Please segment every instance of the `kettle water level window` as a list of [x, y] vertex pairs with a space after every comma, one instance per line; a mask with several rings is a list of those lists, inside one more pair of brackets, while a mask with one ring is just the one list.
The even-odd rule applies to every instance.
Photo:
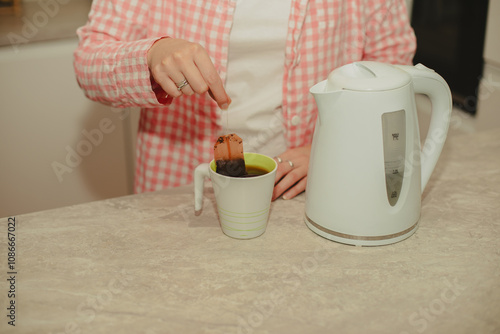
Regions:
[[405, 110], [394, 111], [382, 114], [382, 121], [383, 143], [386, 186], [388, 200], [390, 205], [393, 206], [397, 203], [400, 195], [404, 174], [406, 143], [406, 129]]

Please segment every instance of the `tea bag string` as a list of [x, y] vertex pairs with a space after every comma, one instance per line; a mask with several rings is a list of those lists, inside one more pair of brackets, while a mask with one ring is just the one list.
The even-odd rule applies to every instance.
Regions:
[[221, 115], [222, 131], [222, 135], [231, 133], [231, 130], [229, 126], [229, 109], [225, 110], [221, 110]]

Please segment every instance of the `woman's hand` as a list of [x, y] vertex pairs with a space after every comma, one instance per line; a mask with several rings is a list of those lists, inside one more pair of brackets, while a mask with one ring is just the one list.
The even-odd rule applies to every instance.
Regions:
[[274, 159], [278, 162], [278, 167], [276, 175], [276, 180], [272, 200], [282, 196], [283, 199], [291, 199], [305, 190], [306, 186], [311, 145], [292, 149], [286, 151]]
[[[147, 56], [148, 65], [154, 79], [168, 95], [175, 98], [183, 95], [201, 94], [208, 92], [217, 103], [221, 109], [227, 109], [231, 101], [223, 87], [223, 83], [208, 54], [204, 48], [199, 44], [189, 42], [185, 40], [172, 38], [164, 38], [155, 42], [149, 50]], [[187, 85], [181, 85], [184, 80], [187, 80]]]

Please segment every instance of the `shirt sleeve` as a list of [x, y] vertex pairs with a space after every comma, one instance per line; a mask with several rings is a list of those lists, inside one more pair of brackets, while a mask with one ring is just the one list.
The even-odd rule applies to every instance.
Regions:
[[115, 107], [152, 107], [170, 103], [171, 99], [152, 78], [147, 63], [147, 52], [154, 42], [163, 37], [147, 38], [148, 2], [137, 0], [126, 1], [120, 0], [94, 0], [86, 25], [78, 29], [79, 44], [74, 53], [74, 68], [78, 83], [88, 98]]
[[366, 31], [366, 43], [364, 49], [363, 59], [396, 64], [404, 64], [411, 65], [412, 63], [416, 48], [416, 38], [409, 21], [405, 0], [376, 1], [379, 5], [371, 6], [366, 6], [365, 18], [367, 18]]

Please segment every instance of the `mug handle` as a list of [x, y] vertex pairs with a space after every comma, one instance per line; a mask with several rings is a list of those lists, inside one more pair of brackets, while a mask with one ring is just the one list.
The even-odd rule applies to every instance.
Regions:
[[195, 168], [194, 175], [194, 187], [195, 215], [199, 215], [201, 213], [203, 201], [203, 197], [204, 183], [205, 178], [209, 177], [209, 163], [204, 163], [199, 165]]

